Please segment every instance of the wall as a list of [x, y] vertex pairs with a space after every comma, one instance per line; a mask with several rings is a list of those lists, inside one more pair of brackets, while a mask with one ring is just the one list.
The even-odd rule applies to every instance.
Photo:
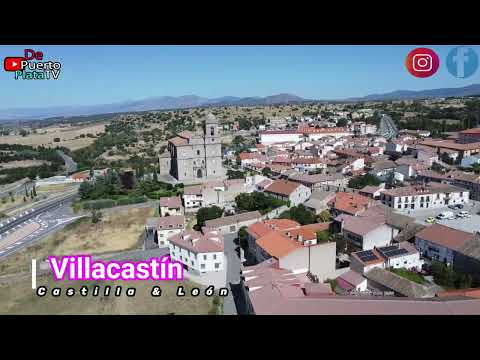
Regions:
[[[196, 274], [207, 272], [218, 271], [222, 271], [224, 268], [224, 252], [200, 253], [197, 254], [183, 248], [181, 248], [173, 244], [169, 245], [170, 252], [170, 256], [173, 261], [178, 261], [188, 266], [189, 270], [193, 270]], [[219, 267], [215, 268], [215, 263], [219, 263]], [[203, 269], [201, 266], [203, 263], [205, 266]], [[203, 258], [206, 257], [206, 260]]]
[[[331, 242], [329, 243], [321, 244], [310, 247], [310, 269], [313, 274], [318, 276], [320, 281], [323, 281], [328, 278], [331, 274], [335, 272], [336, 258], [336, 242]], [[309, 255], [309, 247], [304, 247], [298, 249], [279, 259], [279, 266], [282, 268], [294, 271], [299, 271], [301, 270], [308, 271]]]
[[422, 239], [417, 236], [415, 240], [415, 245], [421, 255], [426, 256], [429, 258], [443, 262], [445, 261], [450, 264], [452, 264], [454, 260], [454, 251], [445, 247], [432, 243], [426, 240]]

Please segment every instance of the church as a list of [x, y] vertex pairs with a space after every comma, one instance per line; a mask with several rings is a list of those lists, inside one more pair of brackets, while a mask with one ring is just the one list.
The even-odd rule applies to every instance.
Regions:
[[167, 150], [159, 156], [160, 175], [170, 175], [179, 181], [188, 181], [216, 179], [225, 177], [226, 172], [222, 164], [221, 137], [219, 131], [218, 121], [214, 115], [210, 113], [205, 117], [205, 126], [202, 133], [187, 131], [183, 131], [176, 136], [168, 140]]

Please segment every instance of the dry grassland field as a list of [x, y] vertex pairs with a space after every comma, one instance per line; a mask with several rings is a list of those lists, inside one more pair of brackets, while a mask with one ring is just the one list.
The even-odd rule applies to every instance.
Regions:
[[[222, 300], [217, 297], [191, 296], [190, 289], [199, 286], [187, 280], [179, 282], [173, 281], [98, 282], [94, 281], [76, 282], [61, 281], [55, 282], [51, 276], [43, 272], [37, 276], [37, 287], [44, 286], [51, 290], [54, 286], [62, 289], [62, 295], [56, 298], [49, 293], [44, 297], [38, 297], [31, 288], [30, 265], [32, 257], [40, 262], [51, 255], [58, 256], [76, 254], [97, 254], [139, 248], [144, 223], [146, 218], [153, 215], [153, 208], [141, 208], [104, 215], [104, 219], [98, 224], [94, 224], [87, 218], [68, 225], [63, 231], [58, 232], [39, 242], [0, 262], [0, 314], [166, 314], [218, 314], [222, 312]], [[116, 285], [121, 285], [125, 291], [127, 287], [134, 287], [136, 292], [134, 297], [123, 296], [103, 296], [103, 291], [106, 286], [112, 286], [112, 292]], [[101, 290], [98, 297], [80, 295], [79, 291], [83, 285], [88, 286], [90, 295], [97, 284]], [[160, 297], [151, 296], [152, 286], [158, 286], [163, 290]], [[74, 297], [65, 297], [66, 288], [74, 288], [77, 293]], [[179, 285], [184, 287], [186, 296], [182, 297], [175, 296]]]
[[[68, 125], [64, 126], [53, 126], [39, 129], [37, 134], [30, 133], [30, 134], [24, 137], [20, 135], [10, 136], [0, 136], [0, 143], [7, 144], [17, 144], [35, 146], [41, 145], [49, 147], [63, 146], [73, 150], [88, 146], [93, 142], [95, 138], [86, 137], [87, 134], [97, 135], [105, 131], [105, 123], [97, 123], [96, 124], [76, 126], [72, 126]], [[60, 138], [60, 142], [54, 142], [54, 138]], [[79, 137], [81, 134], [85, 135], [84, 139]]]
[[[54, 287], [62, 288], [62, 296], [54, 297], [50, 294], [43, 297], [38, 297], [31, 288], [31, 278], [27, 275], [19, 279], [0, 279], [0, 315], [5, 314], [13, 315], [17, 314], [24, 315], [163, 315], [171, 314], [182, 315], [200, 315], [215, 314], [222, 309], [214, 303], [214, 297], [200, 296], [195, 297], [190, 295], [190, 289], [197, 286], [188, 281], [179, 282], [167, 281], [137, 281], [128, 283], [123, 281], [111, 282], [55, 282], [49, 275], [37, 276], [37, 286], [45, 286], [50, 290]], [[113, 289], [118, 285], [122, 286], [123, 292], [121, 296], [116, 297], [111, 293], [108, 297], [102, 296], [104, 287], [109, 286]], [[89, 295], [82, 297], [78, 292], [83, 285], [88, 286], [90, 295], [96, 284], [100, 287], [100, 295], [96, 297]], [[153, 286], [158, 286], [163, 290], [160, 297], [151, 296], [151, 290]], [[177, 286], [184, 286], [186, 297], [176, 297]], [[66, 297], [65, 292], [68, 287], [74, 288], [77, 293], [74, 297]], [[134, 287], [136, 292], [134, 297], [128, 297], [124, 293], [128, 287]]]
[[21, 271], [29, 271], [30, 258], [45, 259], [49, 256], [56, 256], [82, 254], [99, 254], [139, 248], [141, 243], [146, 218], [153, 216], [154, 212], [153, 208], [140, 208], [114, 213], [104, 214], [102, 221], [96, 224], [92, 224], [89, 218], [80, 219], [68, 225], [64, 229], [53, 234], [34, 245], [30, 246], [0, 262], [0, 275], [15, 273]]
[[2, 163], [0, 163], [0, 169], [7, 169], [18, 168], [29, 167], [40, 166], [44, 164], [49, 164], [51, 163], [47, 161], [37, 160], [21, 160], [17, 161], [14, 161]]

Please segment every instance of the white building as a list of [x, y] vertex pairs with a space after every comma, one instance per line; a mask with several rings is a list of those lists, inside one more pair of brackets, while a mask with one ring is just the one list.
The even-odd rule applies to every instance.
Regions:
[[179, 234], [175, 235], [168, 239], [170, 243], [169, 247], [171, 260], [180, 262], [184, 265], [184, 269], [192, 272], [196, 274], [203, 274], [209, 272], [216, 272], [224, 270], [224, 248], [223, 237], [219, 231], [212, 231], [204, 228], [202, 232], [191, 230], [184, 231]]
[[278, 131], [265, 131], [260, 133], [260, 144], [271, 144], [287, 142], [297, 143], [301, 141], [304, 137], [302, 132], [297, 130], [282, 130]]
[[182, 215], [183, 211], [182, 210], [182, 206], [181, 199], [178, 195], [177, 197], [164, 197], [160, 198], [159, 202], [159, 206], [160, 214], [162, 217], [167, 216], [178, 215]]
[[333, 137], [337, 139], [342, 137], [353, 136], [353, 132], [352, 132], [345, 128], [340, 127], [324, 128], [314, 128], [310, 127], [308, 128], [303, 128], [302, 131], [308, 141], [316, 141], [323, 138], [328, 137]]
[[204, 200], [202, 191], [203, 189], [201, 185], [196, 185], [192, 186], [188, 186], [184, 188], [184, 192], [182, 198], [183, 198], [183, 202], [185, 209], [193, 209], [203, 207]]
[[405, 241], [400, 243], [389, 246], [376, 248], [378, 252], [385, 260], [385, 268], [391, 268], [395, 269], [404, 268], [408, 270], [421, 271], [424, 261], [420, 259], [420, 254], [414, 246], [408, 242]]
[[471, 156], [463, 157], [461, 163], [461, 167], [462, 167], [466, 168], [471, 167], [476, 164], [480, 164], [480, 156], [478, 155], [473, 155]]
[[151, 239], [161, 248], [168, 247], [169, 245], [168, 238], [183, 231], [185, 228], [185, 219], [183, 215], [173, 215], [175, 216], [156, 217], [147, 219], [145, 227], [145, 234], [147, 238]]
[[469, 190], [446, 184], [438, 183], [430, 183], [424, 186], [417, 185], [397, 188], [384, 191], [381, 195], [381, 199], [382, 203], [392, 208], [400, 210], [409, 211], [432, 208], [440, 209], [455, 204], [465, 204], [469, 202]]
[[299, 183], [286, 180], [277, 180], [263, 190], [265, 193], [281, 200], [290, 201], [291, 206], [296, 206], [305, 202], [309, 198], [311, 194], [311, 189]]

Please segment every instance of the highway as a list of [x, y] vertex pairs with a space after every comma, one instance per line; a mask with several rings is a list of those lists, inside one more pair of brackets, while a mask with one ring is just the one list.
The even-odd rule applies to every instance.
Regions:
[[34, 218], [39, 215], [54, 208], [63, 203], [67, 202], [71, 202], [79, 194], [75, 193], [65, 196], [51, 201], [34, 208], [32, 208], [14, 217], [9, 218], [0, 220], [0, 234], [5, 233], [30, 219]]
[[63, 228], [67, 224], [84, 216], [78, 216], [74, 214], [70, 204], [74, 197], [70, 196], [51, 203], [36, 210], [16, 220], [13, 226], [7, 231], [5, 226], [0, 233], [0, 261], [28, 246]]
[[378, 134], [384, 136], [387, 140], [396, 137], [398, 133], [398, 129], [396, 125], [391, 117], [385, 114], [381, 114], [380, 126], [379, 127]]
[[77, 164], [72, 158], [67, 155], [62, 151], [61, 150], [57, 150], [57, 152], [63, 159], [64, 160], [67, 174], [69, 174], [74, 173], [77, 169]]

